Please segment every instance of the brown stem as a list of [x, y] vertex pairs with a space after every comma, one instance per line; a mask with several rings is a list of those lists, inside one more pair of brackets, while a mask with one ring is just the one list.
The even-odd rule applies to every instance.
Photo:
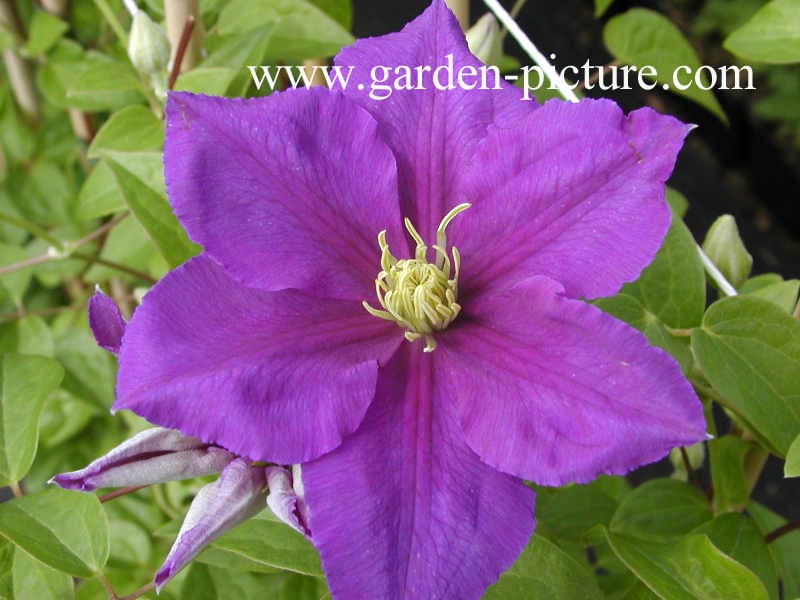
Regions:
[[90, 264], [99, 264], [121, 272], [126, 273], [151, 284], [156, 283], [156, 280], [148, 274], [119, 263], [94, 255], [77, 252], [74, 252], [69, 256], [83, 260]]
[[132, 302], [131, 304], [132, 297], [125, 285], [119, 277], [113, 277], [110, 281], [110, 286], [111, 296], [115, 303], [119, 308], [122, 315], [125, 320], [130, 320], [133, 311]]
[[[124, 219], [130, 214], [129, 211], [125, 211], [111, 220], [101, 226], [96, 230], [71, 244], [70, 247], [74, 249], [80, 248], [100, 236], [104, 234]], [[56, 254], [47, 253], [43, 255], [28, 259], [0, 268], [0, 276], [25, 268], [52, 261], [61, 259], [62, 257]], [[149, 275], [145, 275], [146, 280], [152, 280]], [[82, 257], [83, 255], [74, 254], [74, 256]], [[136, 272], [137, 276], [143, 274]]]
[[105, 589], [109, 597], [109, 600], [120, 600], [110, 583], [103, 573], [99, 573], [97, 577]]
[[324, 68], [328, 66], [327, 60], [323, 59], [307, 59], [303, 61], [303, 69], [310, 72], [311, 76], [311, 80], [310, 82], [311, 86], [327, 86], [327, 81], [321, 69], [315, 67], [322, 67]]
[[[20, 108], [28, 118], [35, 119], [39, 113], [39, 102], [34, 83], [32, 70], [30, 64], [13, 49], [4, 49], [3, 54], [3, 59], [13, 94]], [[22, 44], [26, 35], [14, 5], [10, 0], [0, 0], [0, 25], [12, 32], [18, 44]]]
[[703, 492], [703, 489], [696, 477], [694, 470], [691, 465], [691, 463], [687, 451], [685, 447], [682, 446], [679, 448], [683, 464], [688, 476], [690, 484]]
[[789, 522], [780, 527], [765, 535], [764, 540], [766, 543], [770, 543], [791, 532], [800, 529], [800, 520], [797, 521]]
[[72, 248], [77, 249], [103, 235], [130, 215], [130, 211], [126, 210], [125, 211], [116, 216], [112, 219], [105, 223], [89, 234], [77, 240], [72, 244]]
[[148, 486], [146, 485], [141, 485], [137, 486], [131, 486], [118, 489], [108, 493], [99, 497], [99, 502], [104, 503], [113, 500], [117, 498], [134, 492]]
[[151, 580], [151, 582], [141, 587], [135, 591], [119, 599], [120, 600], [135, 600], [140, 597], [149, 592], [155, 588], [155, 582]]
[[188, 20], [198, 18], [198, 0], [170, 0], [164, 3], [167, 34], [172, 50], [171, 60], [173, 65], [177, 64], [178, 73], [184, 72], [192, 68], [200, 58], [200, 33], [199, 28], [194, 28], [190, 33], [190, 38], [179, 59], [178, 54], [181, 39]]
[[11, 481], [9, 484], [9, 488], [10, 488], [14, 496], [18, 498], [24, 496], [24, 493], [21, 487], [19, 482]]
[[28, 259], [0, 268], [0, 276], [25, 268], [52, 261], [57, 257], [47, 254]]
[[189, 15], [186, 20], [178, 44], [168, 81], [167, 89], [172, 90], [181, 71], [181, 66], [184, 62], [187, 50], [194, 30], [195, 22], [194, 16]]
[[85, 303], [80, 303], [82, 304], [63, 306], [53, 307], [32, 311], [23, 311], [20, 313], [10, 313], [0, 314], [0, 322], [2, 322], [20, 319], [27, 316], [33, 316], [44, 317], [67, 312], [77, 311], [85, 309], [86, 305]]

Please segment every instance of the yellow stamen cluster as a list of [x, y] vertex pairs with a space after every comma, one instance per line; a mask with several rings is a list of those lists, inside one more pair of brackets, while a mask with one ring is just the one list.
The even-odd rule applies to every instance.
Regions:
[[378, 235], [378, 242], [381, 253], [381, 269], [375, 281], [377, 298], [383, 310], [374, 308], [364, 301], [364, 308], [374, 316], [395, 322], [405, 330], [405, 337], [409, 342], [425, 337], [425, 352], [432, 352], [437, 345], [432, 333], [445, 329], [459, 314], [461, 307], [457, 302], [460, 255], [455, 247], [451, 248], [452, 262], [447, 254], [445, 230], [454, 217], [468, 208], [470, 204], [465, 203], [457, 206], [447, 213], [440, 223], [436, 235], [436, 244], [432, 247], [436, 255], [434, 264], [427, 261], [428, 248], [408, 218], [403, 221], [410, 236], [416, 243], [415, 258], [397, 260], [389, 250], [385, 230]]

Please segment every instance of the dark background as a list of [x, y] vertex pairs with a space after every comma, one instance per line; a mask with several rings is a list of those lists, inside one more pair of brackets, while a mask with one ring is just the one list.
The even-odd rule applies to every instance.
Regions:
[[[627, 111], [646, 104], [699, 126], [689, 137], [669, 184], [686, 195], [690, 205], [685, 221], [700, 242], [707, 229], [720, 214], [729, 213], [735, 216], [747, 248], [754, 257], [754, 273], [778, 272], [786, 278], [800, 276], [800, 215], [796, 208], [800, 193], [800, 160], [797, 149], [776, 134], [776, 126], [752, 116], [752, 103], [760, 91], [714, 91], [730, 120], [728, 127], [702, 108], [657, 87], [649, 93], [637, 89], [608, 94]], [[594, 19], [592, 0], [566, 0], [552, 1], [530, 0], [519, 13], [517, 21], [545, 55], [556, 54], [555, 66], [581, 65], [589, 58], [591, 65], [604, 65], [612, 60], [602, 43], [602, 28], [608, 18], [635, 6], [654, 9], [665, 15], [686, 32], [702, 1], [616, 1], [601, 19]], [[398, 30], [430, 5], [427, 0], [354, 0], [354, 36], [361, 37], [381, 35]], [[790, 520], [800, 519], [800, 479], [783, 479], [783, 462], [771, 456], [753, 496]], [[721, 40], [698, 40], [690, 37], [704, 64], [712, 64], [720, 58]], [[524, 65], [532, 64], [512, 39], [506, 38], [504, 51], [514, 56]], [[671, 472], [669, 465], [663, 463], [641, 470], [634, 479]], [[480, 0], [472, 0], [471, 17], [472, 23], [488, 10]], [[507, 0], [502, 3], [509, 9], [513, 1]], [[707, 466], [702, 478], [708, 479]], [[736, 64], [732, 58], [724, 64]], [[598, 89], [587, 94], [598, 95]]]

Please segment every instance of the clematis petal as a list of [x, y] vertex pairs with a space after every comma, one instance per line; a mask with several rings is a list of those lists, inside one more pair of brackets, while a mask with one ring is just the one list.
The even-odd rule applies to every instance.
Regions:
[[664, 200], [664, 183], [670, 175], [684, 138], [691, 127], [645, 107], [627, 116], [610, 100], [584, 100], [578, 104], [552, 100], [532, 113], [515, 130], [493, 130], [476, 154], [459, 194], [471, 200], [473, 208], [451, 224], [447, 239], [460, 250], [463, 266], [460, 287], [463, 297], [491, 287], [497, 289], [534, 275], [546, 275], [562, 283], [568, 296], [592, 298], [615, 294], [624, 283], [634, 280], [655, 255], [670, 223], [670, 211]]
[[98, 488], [146, 485], [202, 476], [219, 472], [236, 457], [223, 449], [206, 444], [197, 439], [184, 436], [177, 431], [157, 427], [142, 431], [113, 449], [81, 470], [57, 475], [50, 481], [65, 489], [88, 491]]
[[563, 296], [563, 286], [547, 278], [537, 277], [521, 283], [507, 291], [464, 306], [463, 322], [442, 335], [437, 353], [441, 352], [443, 380], [448, 396], [456, 401], [467, 443], [489, 465], [543, 485], [561, 485], [571, 482], [586, 482], [601, 474], [620, 474], [665, 456], [673, 446], [688, 445], [705, 439], [705, 423], [701, 404], [673, 358], [660, 349], [651, 347], [641, 333], [588, 304]]
[[486, 466], [466, 445], [450, 404], [442, 398], [434, 376], [439, 370], [437, 352], [424, 356], [417, 345], [406, 344], [381, 371], [376, 398], [359, 430], [336, 450], [303, 466], [303, 476], [311, 519], [312, 540], [320, 552], [329, 587], [334, 598], [407, 599], [476, 598], [510, 566], [526, 544], [533, 529], [534, 494], [521, 481]]
[[[442, 0], [434, 0], [430, 7], [401, 31], [376, 38], [362, 39], [341, 51], [334, 60], [337, 66], [353, 68], [346, 94], [369, 111], [380, 124], [381, 134], [396, 155], [403, 216], [409, 217], [425, 239], [435, 239], [435, 229], [448, 210], [457, 204], [472, 200], [460, 194], [458, 183], [490, 124], [508, 128], [537, 107], [534, 101], [522, 101], [522, 91], [498, 77], [500, 89], [480, 89], [483, 64], [469, 52], [464, 35], [452, 13]], [[477, 84], [476, 89], [465, 89], [458, 84], [459, 69], [471, 67], [479, 73], [477, 79], [465, 76], [466, 85]], [[414, 90], [396, 90], [391, 87], [404, 70], [410, 71], [409, 80]], [[436, 69], [442, 67], [439, 76], [440, 87], [450, 86], [446, 73], [449, 55], [452, 59], [453, 89], [437, 89], [434, 79]], [[370, 93], [379, 98], [386, 93], [379, 88], [373, 91], [373, 83], [384, 79], [392, 94], [382, 99], [370, 99]], [[486, 88], [495, 86], [495, 77], [490, 74], [486, 76]]]
[[308, 527], [308, 515], [304, 500], [293, 484], [293, 477], [287, 470], [280, 467], [270, 467], [266, 469], [266, 474], [269, 491], [266, 501], [269, 507], [275, 515], [291, 527], [307, 537], [311, 536]]
[[98, 288], [89, 300], [88, 311], [89, 325], [98, 345], [116, 355], [119, 351], [126, 324], [117, 306], [112, 299], [104, 294]]
[[395, 161], [390, 151], [378, 136], [376, 123], [370, 115], [337, 92], [314, 88], [288, 91], [256, 99], [243, 100], [171, 93], [168, 100], [164, 163], [168, 195], [174, 211], [193, 240], [197, 242], [236, 279], [247, 286], [270, 290], [299, 288], [319, 296], [361, 300], [372, 295], [378, 255], [374, 236], [387, 228], [390, 240], [403, 241], [398, 204]]
[[120, 355], [115, 409], [128, 408], [150, 421], [220, 445], [240, 455], [285, 465], [309, 460], [338, 446], [344, 436], [357, 429], [374, 394], [378, 363], [388, 358], [403, 338], [396, 325], [371, 317], [357, 302], [319, 299], [296, 290], [269, 292], [240, 286], [215, 262], [203, 254], [168, 274], [147, 294], [128, 325]]
[[237, 458], [222, 471], [218, 480], [201, 488], [192, 502], [175, 541], [165, 561], [155, 576], [156, 589], [158, 590], [177, 573], [208, 544], [236, 525], [252, 517], [264, 508], [266, 499], [266, 481], [263, 467], [251, 467], [247, 460]]

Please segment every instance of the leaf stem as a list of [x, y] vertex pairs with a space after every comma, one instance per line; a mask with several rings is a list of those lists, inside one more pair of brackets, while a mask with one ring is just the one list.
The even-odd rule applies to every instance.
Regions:
[[15, 481], [11, 481], [9, 484], [9, 488], [10, 488], [14, 496], [19, 498], [25, 495], [21, 487], [19, 482]]
[[129, 594], [118, 599], [121, 600], [135, 600], [138, 598], [151, 591], [155, 588], [155, 582], [151, 581], [130, 594]]
[[186, 19], [178, 44], [175, 56], [170, 73], [167, 86], [167, 90], [172, 90], [181, 71], [181, 67], [194, 30], [195, 22], [194, 16], [190, 14]]
[[151, 284], [155, 284], [156, 280], [148, 274], [117, 262], [106, 259], [96, 255], [91, 255], [83, 253], [75, 252], [71, 256], [85, 261], [89, 264], [98, 264], [128, 274]]
[[796, 530], [800, 529], [800, 520], [787, 523], [780, 527], [765, 535], [764, 540], [768, 544], [778, 539], [783, 536]]
[[[73, 242], [61, 242], [52, 237], [54, 248], [42, 255], [28, 259], [0, 268], [0, 276], [25, 268], [52, 261], [59, 260], [72, 256], [86, 260], [90, 260], [131, 274], [147, 281], [154, 281], [149, 275], [133, 270], [121, 265], [79, 253], [72, 252], [106, 233], [129, 215], [129, 211], [125, 211], [101, 226], [91, 233]], [[2, 220], [12, 222], [8, 219], [0, 218]]]
[[138, 486], [130, 486], [118, 489], [108, 493], [99, 497], [99, 500], [102, 504], [122, 496], [132, 493], [141, 489], [148, 486], [146, 485], [140, 485]]
[[536, 65], [540, 67], [551, 81], [556, 86], [563, 97], [571, 102], [578, 103], [579, 99], [574, 92], [545, 57], [537, 48], [516, 22], [497, 0], [484, 0], [484, 2]]
[[128, 45], [128, 35], [106, 0], [94, 0], [95, 4], [107, 21], [122, 45], [126, 50]]
[[171, 47], [171, 59], [174, 69], [177, 62], [178, 73], [186, 71], [192, 68], [200, 57], [200, 31], [194, 27], [184, 49], [180, 60], [178, 60], [178, 51], [181, 39], [185, 30], [187, 22], [190, 18], [197, 19], [198, 13], [198, 0], [174, 0], [164, 3], [167, 34]]
[[105, 589], [109, 597], [109, 600], [120, 600], [110, 583], [106, 577], [103, 573], [98, 573], [97, 577]]

